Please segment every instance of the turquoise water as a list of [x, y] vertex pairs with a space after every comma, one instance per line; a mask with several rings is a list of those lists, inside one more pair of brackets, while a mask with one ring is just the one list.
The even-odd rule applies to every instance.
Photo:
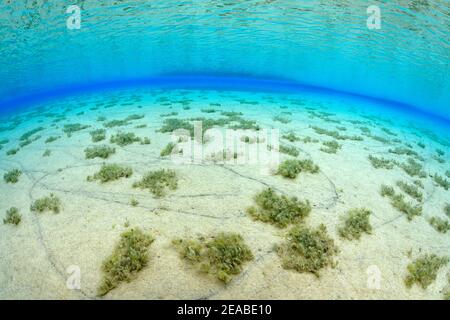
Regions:
[[366, 25], [368, 1], [257, 1], [81, 1], [81, 30], [68, 30], [65, 21], [70, 15], [65, 13], [68, 4], [61, 2], [37, 1], [1, 1], [0, 6], [0, 55], [0, 102], [40, 92], [50, 92], [59, 87], [70, 88], [75, 86], [117, 81], [132, 80], [170, 74], [190, 74], [241, 75], [247, 77], [285, 79], [311, 85], [401, 102], [449, 118], [449, 5], [447, 1], [409, 1], [399, 4], [394, 1], [378, 1], [381, 12], [381, 30], [369, 30]]
[[0, 219], [0, 299], [448, 299], [450, 290], [450, 188], [449, 1], [377, 1], [381, 12], [381, 30], [366, 27], [368, 1], [118, 1], [77, 1], [81, 11], [81, 29], [67, 29], [66, 2], [0, 0]]

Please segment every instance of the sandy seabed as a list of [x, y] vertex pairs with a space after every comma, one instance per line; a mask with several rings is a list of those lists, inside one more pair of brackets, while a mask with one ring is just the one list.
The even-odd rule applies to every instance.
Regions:
[[[348, 106], [345, 101], [322, 102], [309, 98], [272, 94], [189, 91], [148, 92], [138, 91], [80, 97], [47, 103], [10, 116], [4, 120], [0, 137], [9, 139], [0, 152], [0, 174], [16, 167], [23, 172], [17, 184], [0, 183], [0, 211], [2, 215], [13, 205], [21, 211], [23, 221], [17, 226], [0, 224], [0, 299], [95, 299], [102, 276], [101, 264], [111, 253], [121, 234], [129, 225], [151, 232], [156, 239], [150, 248], [150, 262], [133, 281], [122, 283], [101, 299], [441, 299], [448, 288], [449, 266], [440, 269], [436, 280], [426, 289], [405, 286], [406, 266], [422, 253], [433, 253], [442, 256], [450, 253], [450, 233], [438, 233], [427, 221], [433, 215], [447, 220], [442, 207], [450, 200], [450, 192], [436, 184], [429, 175], [436, 173], [444, 176], [449, 169], [449, 140], [404, 120], [361, 109], [355, 104]], [[215, 162], [207, 159], [200, 163], [177, 164], [169, 157], [161, 157], [160, 152], [171, 139], [170, 134], [158, 132], [168, 112], [178, 112], [173, 117], [184, 119], [194, 117], [219, 118], [221, 111], [239, 111], [246, 119], [255, 120], [262, 128], [277, 128], [283, 134], [291, 131], [301, 137], [312, 137], [313, 143], [280, 141], [284, 144], [300, 149], [299, 159], [311, 159], [321, 168], [318, 174], [301, 173], [294, 181], [277, 175], [263, 175], [257, 166]], [[253, 220], [245, 211], [252, 204], [254, 195], [268, 186], [280, 193], [310, 201], [313, 208], [305, 223], [311, 227], [324, 223], [339, 249], [336, 268], [322, 268], [319, 279], [312, 274], [283, 269], [274, 247], [283, 241], [287, 230]], [[222, 231], [240, 233], [256, 258], [244, 265], [242, 272], [226, 285], [198, 271], [181, 259], [171, 243], [174, 238], [213, 234]], [[368, 159], [369, 155], [405, 161], [408, 156], [389, 153], [389, 149], [407, 144], [420, 155], [427, 177], [421, 179], [424, 186], [423, 214], [409, 221], [378, 192], [382, 184], [395, 186], [396, 181], [415, 181], [398, 166], [391, 170], [375, 169]], [[337, 230], [341, 218], [348, 209], [361, 207], [370, 208], [373, 231], [356, 242], [339, 238]], [[131, 186], [148, 171], [161, 168], [173, 168], [180, 178], [177, 189], [157, 199], [146, 190], [135, 189]], [[115, 145], [116, 153], [108, 159], [85, 159], [84, 149], [90, 145], [109, 143], [110, 136], [118, 131], [133, 132], [140, 137], [150, 137], [149, 145], [134, 144], [122, 147]], [[104, 183], [86, 181], [86, 177], [95, 173], [104, 162], [124, 164], [134, 168], [131, 178]], [[335, 155], [321, 151], [322, 142], [333, 138], [316, 132], [312, 125], [362, 137], [363, 141], [341, 140], [342, 147]], [[97, 118], [104, 115], [108, 120], [124, 118], [131, 114], [144, 114], [144, 118], [132, 121], [125, 126], [107, 129], [107, 140], [93, 144], [89, 132], [104, 125]], [[51, 193], [63, 201], [60, 214], [30, 212], [32, 201]], [[39, 126], [45, 128], [37, 134], [41, 137], [14, 155], [6, 155], [6, 151], [17, 146], [22, 133]], [[71, 274], [70, 266], [77, 266], [81, 272], [81, 290], [69, 290], [66, 283]], [[62, 132], [63, 124], [78, 123], [91, 126], [68, 136]], [[380, 271], [379, 289], [370, 285], [374, 270]], [[205, 144], [209, 153], [219, 152], [213, 139]], [[444, 150], [443, 162], [436, 160], [436, 149]], [[277, 114], [289, 119], [286, 124], [273, 119]], [[49, 136], [62, 136], [52, 143], [44, 143]], [[364, 135], [360, 127], [369, 128], [373, 136]], [[135, 207], [129, 203], [133, 197], [140, 203]], [[46, 149], [52, 150], [50, 157], [42, 157]], [[389, 143], [380, 142], [372, 136], [388, 139]], [[214, 108], [217, 112], [201, 112], [205, 108]], [[291, 157], [281, 153], [281, 160]]]

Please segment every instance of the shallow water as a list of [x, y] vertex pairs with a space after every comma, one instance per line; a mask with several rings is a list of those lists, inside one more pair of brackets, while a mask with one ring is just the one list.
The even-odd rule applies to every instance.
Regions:
[[[417, 286], [408, 289], [404, 283], [407, 265], [424, 252], [444, 256], [450, 251], [449, 232], [439, 232], [429, 224], [429, 218], [436, 217], [449, 221], [444, 210], [450, 191], [436, 181], [435, 173], [449, 183], [450, 139], [446, 125], [438, 126], [436, 120], [375, 104], [346, 98], [309, 94], [199, 90], [161, 90], [133, 89], [75, 96], [53, 100], [5, 116], [1, 128], [0, 170], [2, 175], [12, 169], [21, 169], [18, 183], [0, 182], [0, 213], [16, 206], [23, 218], [19, 225], [1, 225], [0, 240], [1, 251], [0, 298], [95, 298], [102, 278], [102, 263], [110, 254], [121, 233], [130, 228], [140, 228], [151, 233], [156, 239], [149, 250], [149, 264], [130, 281], [121, 283], [107, 294], [108, 298], [185, 299], [218, 298], [303, 299], [381, 298], [386, 299], [441, 299], [448, 287], [447, 268], [441, 268], [435, 281], [425, 290]], [[324, 224], [339, 250], [336, 256], [337, 265], [321, 268], [319, 278], [310, 273], [285, 269], [274, 247], [283, 242], [289, 229], [252, 219], [245, 210], [254, 203], [254, 195], [268, 187], [280, 194], [310, 201], [312, 209], [304, 224], [313, 227]], [[240, 233], [254, 255], [254, 259], [243, 266], [243, 270], [227, 286], [182, 260], [171, 243], [174, 238], [213, 234], [224, 231]], [[160, 131], [167, 119], [194, 120], [229, 119], [215, 124], [222, 136], [206, 131], [203, 144], [189, 137], [182, 138]], [[338, 230], [348, 209], [363, 207], [371, 210], [372, 234], [363, 234], [360, 240], [350, 241], [340, 237]], [[161, 197], [132, 186], [149, 171], [163, 168], [176, 170], [178, 186]], [[276, 174], [277, 164], [287, 159], [310, 159], [321, 168], [317, 173], [300, 172], [294, 180]], [[134, 172], [130, 177], [104, 183], [86, 180], [97, 172], [105, 162], [130, 166]], [[422, 212], [408, 221], [407, 215], [392, 206], [389, 199], [380, 195], [381, 184], [392, 186], [412, 206], [421, 206]], [[51, 193], [60, 198], [62, 205], [59, 213], [31, 211], [30, 204]], [[105, 144], [116, 149], [108, 159], [86, 159], [85, 148]], [[118, 146], [110, 138], [119, 132], [132, 132], [139, 138], [149, 137], [151, 144], [142, 144], [141, 140]], [[396, 186], [398, 181], [416, 185], [423, 198], [419, 201]], [[72, 291], [66, 283], [77, 269], [81, 275], [81, 289]], [[245, 132], [230, 130], [233, 124], [242, 124], [242, 118], [260, 129]], [[368, 156], [390, 161], [392, 168], [374, 168]], [[251, 161], [253, 152], [263, 152], [272, 150], [270, 161]], [[97, 129], [106, 129], [104, 140], [93, 142], [90, 132]], [[177, 145], [173, 155], [161, 156], [161, 151], [171, 140]], [[282, 146], [296, 148], [297, 157], [279, 151]], [[419, 170], [407, 170], [408, 158], [419, 164]], [[338, 145], [335, 153], [323, 144], [334, 140]], [[372, 273], [379, 274], [379, 287], [370, 281]], [[68, 124], [81, 124], [80, 130], [68, 131]], [[122, 120], [126, 121], [117, 126], [111, 124], [111, 120]], [[226, 160], [218, 157], [226, 149]], [[8, 151], [16, 148], [18, 152], [8, 155]], [[286, 139], [291, 132], [297, 139]]]

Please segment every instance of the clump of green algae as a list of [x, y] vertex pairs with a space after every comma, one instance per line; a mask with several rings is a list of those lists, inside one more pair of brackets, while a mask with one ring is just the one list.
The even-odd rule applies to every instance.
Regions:
[[49, 143], [53, 142], [59, 139], [61, 137], [59, 136], [51, 136], [49, 137], [45, 140], [46, 145], [48, 143]]
[[104, 129], [97, 129], [90, 132], [92, 142], [98, 142], [106, 139], [106, 130]]
[[394, 189], [390, 186], [382, 185], [380, 193], [383, 197], [388, 197], [391, 201], [391, 205], [398, 210], [406, 215], [408, 220], [412, 220], [416, 216], [420, 216], [422, 213], [422, 207], [419, 205], [414, 205], [404, 200], [404, 194], [396, 194]]
[[61, 208], [61, 200], [56, 196], [52, 193], [50, 195], [36, 200], [33, 203], [30, 207], [31, 212], [32, 211], [41, 213], [47, 211], [51, 211], [54, 213], [59, 213]]
[[437, 231], [441, 233], [445, 233], [450, 230], [450, 223], [446, 220], [439, 217], [431, 217], [428, 221], [431, 226]]
[[149, 189], [149, 191], [157, 197], [161, 197], [165, 195], [167, 191], [167, 189], [171, 190], [175, 190], [178, 186], [178, 178], [176, 173], [174, 170], [166, 169], [159, 169], [161, 170], [152, 171], [148, 172], [140, 181], [134, 183], [133, 186], [134, 188]]
[[279, 147], [279, 151], [282, 153], [287, 154], [293, 157], [297, 157], [299, 154], [299, 150], [295, 147], [294, 146], [280, 145]]
[[5, 182], [8, 183], [17, 183], [21, 174], [22, 174], [21, 170], [17, 169], [13, 169], [5, 173], [3, 177]]
[[432, 175], [432, 177], [435, 183], [446, 190], [448, 190], [450, 187], [450, 181], [441, 176], [436, 173], [433, 177]]
[[95, 146], [89, 147], [84, 150], [86, 159], [90, 159], [99, 158], [106, 159], [111, 155], [115, 153], [115, 148], [106, 145], [103, 145], [99, 146]]
[[10, 156], [13, 155], [14, 155], [21, 149], [17, 148], [11, 148], [13, 149], [9, 149], [6, 153], [6, 155]]
[[363, 233], [371, 234], [372, 230], [372, 227], [370, 223], [370, 215], [373, 213], [369, 210], [364, 208], [356, 208], [348, 211], [345, 218], [343, 220], [343, 224], [338, 228], [338, 232], [340, 236], [348, 240], [359, 239]]
[[310, 127], [318, 134], [325, 135], [332, 137], [338, 140], [345, 140], [362, 141], [363, 139], [362, 137], [354, 135], [355, 136], [345, 135], [341, 135], [338, 131], [328, 130], [327, 129], [315, 126]]
[[242, 270], [243, 264], [254, 259], [253, 255], [250, 249], [244, 241], [241, 235], [233, 233], [220, 233], [207, 239], [203, 236], [198, 239], [177, 239], [173, 240], [173, 244], [177, 247], [181, 257], [193, 264], [199, 267], [201, 272], [209, 274], [226, 283], [230, 282], [235, 275], [239, 274]]
[[323, 152], [331, 154], [336, 154], [338, 150], [342, 148], [342, 144], [341, 146], [337, 141], [333, 140], [329, 140], [322, 143], [323, 145], [324, 146], [319, 149]]
[[118, 164], [103, 164], [100, 170], [92, 176], [88, 176], [87, 179], [89, 181], [99, 180], [100, 182], [105, 183], [110, 181], [114, 181], [124, 177], [124, 178], [128, 178], [132, 175], [133, 171], [130, 167], [123, 166]]
[[294, 197], [289, 198], [283, 195], [278, 195], [272, 188], [267, 188], [255, 196], [254, 199], [256, 206], [248, 207], [247, 213], [256, 220], [272, 224], [280, 228], [283, 228], [292, 223], [300, 222], [309, 215], [311, 208], [309, 201], [303, 202]]
[[42, 127], [38, 127], [33, 129], [32, 129], [23, 134], [19, 139], [21, 141], [26, 141], [30, 139], [31, 137], [32, 136], [38, 132], [39, 132], [45, 129]]
[[314, 174], [319, 172], [319, 168], [313, 161], [308, 159], [307, 160], [289, 159], [284, 161], [280, 164], [276, 173], [277, 174], [281, 175], [286, 178], [295, 179], [299, 173], [304, 172], [308, 172]]
[[294, 132], [290, 132], [288, 133], [283, 135], [282, 138], [283, 138], [291, 142], [296, 142], [301, 140]]
[[406, 163], [397, 163], [405, 172], [406, 173], [412, 177], [418, 176], [418, 177], [422, 178], [426, 177], [426, 173], [423, 171], [423, 167], [422, 164], [416, 161], [412, 158], [408, 158]]
[[176, 143], [172, 142], [170, 142], [161, 150], [160, 155], [160, 156], [164, 157], [172, 154], [173, 150], [176, 148]]
[[6, 218], [2, 220], [4, 224], [9, 224], [18, 225], [21, 221], [22, 217], [19, 213], [19, 212], [18, 208], [14, 207], [12, 207], [6, 211]]
[[383, 168], [389, 170], [393, 169], [395, 164], [395, 161], [389, 159], [381, 158], [383, 157], [378, 158], [374, 156], [370, 155], [369, 154], [368, 158], [374, 168], [378, 169]]
[[402, 181], [398, 181], [396, 184], [401, 190], [410, 196], [415, 199], [419, 202], [422, 202], [423, 196], [422, 192], [419, 189], [416, 185], [410, 184], [407, 183]]
[[129, 282], [135, 278], [138, 272], [142, 270], [148, 263], [149, 259], [148, 249], [155, 239], [149, 234], [145, 233], [137, 228], [135, 229], [131, 229], [121, 234], [120, 239], [113, 251], [113, 253], [102, 263], [102, 270], [104, 274], [102, 281], [98, 289], [98, 293], [101, 297], [118, 286], [123, 281]]
[[425, 254], [414, 261], [407, 266], [408, 275], [405, 278], [405, 284], [409, 289], [414, 284], [418, 284], [421, 288], [426, 289], [431, 283], [435, 281], [438, 272], [440, 268], [444, 267], [449, 261], [448, 257], [440, 257], [434, 254]]
[[65, 132], [68, 137], [69, 137], [75, 132], [83, 130], [90, 127], [89, 125], [83, 125], [79, 123], [74, 123], [72, 124], [65, 124], [63, 127], [63, 132]]
[[450, 219], [450, 203], [446, 203], [448, 204], [445, 204], [444, 208], [444, 212]]
[[142, 139], [138, 137], [134, 134], [136, 133], [128, 132], [129, 133], [118, 132], [118, 133], [110, 137], [110, 142], [118, 145], [123, 147], [124, 146], [132, 144], [135, 142], [139, 142]]
[[326, 228], [322, 223], [318, 228], [314, 229], [308, 227], [300, 224], [295, 226], [289, 231], [286, 241], [277, 247], [277, 254], [281, 257], [283, 269], [292, 269], [298, 272], [309, 272], [319, 277], [319, 271], [328, 266], [335, 266], [334, 256], [338, 253], [338, 250], [334, 243], [334, 240], [329, 237], [326, 230]]

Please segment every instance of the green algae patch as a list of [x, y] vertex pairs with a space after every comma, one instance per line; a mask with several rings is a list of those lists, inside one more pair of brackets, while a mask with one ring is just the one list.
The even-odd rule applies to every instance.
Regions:
[[42, 156], [45, 157], [49, 157], [51, 154], [51, 150], [47, 149], [46, 149], [43, 154]]
[[45, 140], [45, 142], [46, 144], [51, 143], [61, 138], [60, 136], [51, 136], [49, 137]]
[[95, 146], [89, 147], [84, 150], [85, 154], [85, 158], [88, 159], [100, 158], [105, 159], [109, 158], [109, 156], [115, 153], [116, 149], [106, 145], [101, 145], [103, 146]]
[[201, 112], [204, 113], [214, 113], [218, 111], [217, 109], [211, 108], [205, 108], [201, 109]]
[[313, 274], [319, 278], [319, 271], [324, 268], [329, 266], [334, 267], [335, 265], [334, 257], [338, 252], [333, 239], [329, 237], [325, 226], [322, 223], [318, 228], [314, 229], [303, 225], [295, 225], [289, 232], [286, 241], [277, 247], [277, 253], [281, 259], [283, 268], [293, 270], [302, 273], [308, 272]]
[[428, 221], [431, 226], [437, 231], [441, 233], [445, 233], [450, 230], [450, 224], [447, 220], [437, 217], [431, 217]]
[[104, 164], [99, 171], [92, 176], [87, 176], [87, 181], [91, 181], [98, 180], [102, 183], [106, 183], [106, 182], [118, 180], [121, 178], [128, 178], [132, 175], [133, 171], [130, 167], [122, 166], [118, 164]]
[[142, 138], [137, 137], [134, 133], [130, 132], [126, 133], [120, 132], [116, 134], [112, 136], [111, 135], [110, 142], [118, 145], [122, 147], [132, 144], [136, 142], [140, 142]]
[[380, 193], [383, 197], [389, 197], [391, 205], [399, 211], [405, 214], [408, 220], [410, 221], [416, 216], [420, 216], [422, 213], [422, 206], [418, 205], [414, 205], [411, 203], [406, 201], [403, 194], [396, 194], [394, 189], [390, 186], [382, 185]]
[[168, 118], [170, 119], [165, 119], [162, 126], [159, 130], [160, 132], [165, 133], [171, 133], [176, 130], [181, 130], [179, 129], [187, 130], [192, 138], [194, 134], [194, 127], [189, 121], [176, 118]]
[[369, 154], [368, 158], [374, 168], [379, 169], [381, 168], [389, 170], [393, 169], [396, 163], [395, 162], [395, 161], [381, 157], [378, 157], [380, 158], [370, 155]]
[[69, 138], [74, 133], [88, 128], [91, 126], [87, 125], [83, 125], [79, 123], [74, 123], [72, 124], [67, 124], [63, 126], [63, 131]]
[[380, 193], [384, 198], [386, 196], [391, 197], [395, 195], [395, 190], [390, 186], [384, 185], [384, 184], [381, 186]]
[[319, 167], [311, 160], [288, 159], [282, 162], [279, 166], [276, 173], [277, 174], [290, 179], [295, 179], [298, 175], [298, 174], [302, 172], [306, 172], [314, 174], [319, 172]]
[[9, 149], [6, 153], [6, 155], [10, 156], [13, 155], [17, 154], [18, 151], [20, 151], [20, 148], [11, 148], [13, 149]]
[[422, 202], [423, 198], [423, 194], [422, 193], [416, 185], [407, 183], [402, 181], [398, 181], [396, 184], [402, 191], [418, 201], [418, 202]]
[[342, 144], [341, 146], [337, 141], [333, 140], [328, 140], [330, 141], [325, 141], [322, 143], [323, 145], [324, 146], [319, 149], [323, 152], [331, 154], [336, 154], [338, 150], [342, 148]]
[[130, 205], [134, 207], [137, 207], [139, 204], [139, 202], [136, 198], [132, 197], [130, 201]]
[[415, 260], [407, 266], [408, 275], [404, 278], [405, 285], [409, 288], [415, 284], [419, 285], [422, 289], [426, 289], [428, 286], [434, 282], [437, 276], [438, 271], [443, 267], [449, 262], [449, 257], [440, 257], [434, 254], [425, 254]]
[[229, 283], [233, 277], [241, 273], [244, 264], [254, 259], [254, 257], [250, 249], [244, 241], [241, 235], [234, 233], [220, 233], [209, 238], [201, 237], [198, 239], [176, 239], [172, 241], [179, 252], [180, 256], [185, 259], [190, 263], [199, 268], [200, 272], [208, 274], [225, 283]]
[[172, 154], [173, 151], [176, 147], [176, 143], [170, 142], [161, 150], [160, 155], [160, 156], [164, 157]]
[[389, 139], [381, 136], [373, 135], [367, 135], [371, 138], [376, 141], [380, 142], [384, 144], [390, 144], [393, 142]]
[[143, 145], [147, 145], [151, 144], [151, 142], [150, 138], [146, 137], [142, 138], [140, 138], [140, 144]]
[[280, 145], [279, 150], [282, 153], [287, 154], [293, 157], [297, 157], [299, 155], [299, 151], [298, 148], [294, 147], [295, 146]]
[[436, 184], [446, 190], [448, 190], [450, 187], [450, 181], [441, 176], [437, 174], [433, 175], [435, 176], [432, 176], [433, 179]]
[[399, 167], [401, 167], [404, 171], [406, 173], [410, 176], [412, 177], [416, 177], [425, 178], [426, 174], [423, 170], [423, 165], [412, 158], [408, 158], [407, 162], [403, 163], [398, 163]]
[[18, 208], [14, 207], [12, 207], [6, 211], [6, 216], [3, 220], [4, 225], [5, 224], [9, 224], [18, 225], [21, 221], [22, 217], [19, 213], [19, 212]]
[[287, 140], [291, 142], [296, 142], [301, 140], [301, 138], [297, 136], [294, 132], [289, 132], [289, 133], [282, 135], [282, 138]]
[[242, 112], [232, 111], [223, 111], [220, 113], [223, 117], [224, 116], [232, 118], [238, 118], [244, 115], [243, 114]]
[[92, 141], [93, 142], [95, 143], [96, 142], [102, 141], [106, 139], [106, 130], [104, 129], [97, 129], [90, 132], [90, 133]]
[[50, 195], [36, 200], [33, 203], [30, 207], [30, 210], [34, 212], [42, 213], [47, 211], [51, 211], [56, 214], [60, 212], [62, 204], [60, 199], [52, 193]]
[[172, 112], [168, 113], [165, 113], [160, 115], [160, 117], [170, 117], [177, 116], [178, 114], [178, 112]]
[[19, 143], [19, 147], [22, 148], [28, 145], [29, 145], [34, 142], [41, 138], [41, 136], [39, 135], [37, 135], [32, 138], [24, 140]]
[[415, 151], [409, 148], [403, 147], [397, 147], [393, 149], [389, 149], [388, 152], [393, 154], [400, 155], [404, 155], [416, 157], [418, 159], [422, 159], [422, 157]]
[[345, 140], [362, 141], [363, 139], [362, 137], [354, 135], [355, 136], [345, 135], [341, 135], [338, 131], [330, 130], [325, 129], [320, 127], [314, 126], [310, 127], [318, 134], [332, 137], [337, 140]]
[[14, 184], [18, 182], [20, 177], [22, 173], [22, 171], [18, 169], [12, 169], [4, 174], [3, 178], [6, 183], [10, 183]]
[[[129, 125], [131, 121], [139, 120], [144, 118], [144, 115], [140, 114], [133, 114], [128, 116], [124, 119], [120, 119], [112, 120], [105, 122], [104, 122], [103, 126], [107, 128], [119, 127]], [[105, 118], [103, 116], [101, 121], [105, 121], [107, 119]]]
[[113, 120], [106, 122], [102, 125], [107, 128], [111, 128], [115, 127], [124, 126], [129, 124], [129, 122], [124, 120]]
[[143, 114], [130, 114], [132, 115], [128, 115], [124, 120], [128, 122], [134, 121], [136, 120], [140, 120], [144, 118], [146, 116]]
[[448, 204], [445, 204], [444, 208], [444, 212], [450, 219], [450, 203], [446, 203]]
[[31, 137], [32, 136], [41, 131], [45, 129], [46, 128], [40, 127], [38, 127], [28, 131], [22, 135], [19, 139], [21, 141], [26, 141], [30, 139]]
[[372, 227], [370, 223], [370, 215], [373, 213], [369, 210], [364, 208], [356, 208], [348, 211], [346, 215], [343, 219], [342, 224], [338, 229], [338, 232], [341, 237], [350, 240], [359, 240], [363, 233], [370, 234], [372, 233]]
[[161, 170], [152, 171], [148, 172], [142, 179], [142, 180], [134, 183], [133, 186], [135, 188], [147, 189], [153, 194], [157, 197], [161, 197], [165, 195], [168, 190], [175, 190], [178, 186], [178, 178], [176, 173], [174, 170], [166, 169], [159, 169]]
[[275, 121], [279, 122], [283, 124], [287, 124], [291, 122], [292, 121], [291, 119], [281, 115], [277, 115], [273, 117], [273, 121]]
[[273, 224], [277, 227], [282, 228], [294, 223], [303, 221], [308, 216], [311, 211], [311, 206], [309, 201], [302, 202], [295, 197], [289, 198], [283, 195], [276, 194], [274, 190], [270, 188], [267, 188], [255, 196], [254, 199], [256, 206], [248, 207], [247, 212], [253, 219], [267, 223]]
[[103, 296], [116, 287], [122, 282], [129, 282], [137, 277], [138, 272], [142, 270], [149, 263], [149, 250], [150, 246], [154, 241], [152, 235], [145, 233], [137, 228], [135, 229], [131, 229], [121, 234], [119, 242], [116, 245], [112, 254], [102, 263], [103, 278], [98, 289], [98, 295]]
[[384, 127], [382, 128], [381, 129], [381, 130], [389, 135], [393, 136], [397, 136], [398, 135], [390, 130], [390, 129]]

